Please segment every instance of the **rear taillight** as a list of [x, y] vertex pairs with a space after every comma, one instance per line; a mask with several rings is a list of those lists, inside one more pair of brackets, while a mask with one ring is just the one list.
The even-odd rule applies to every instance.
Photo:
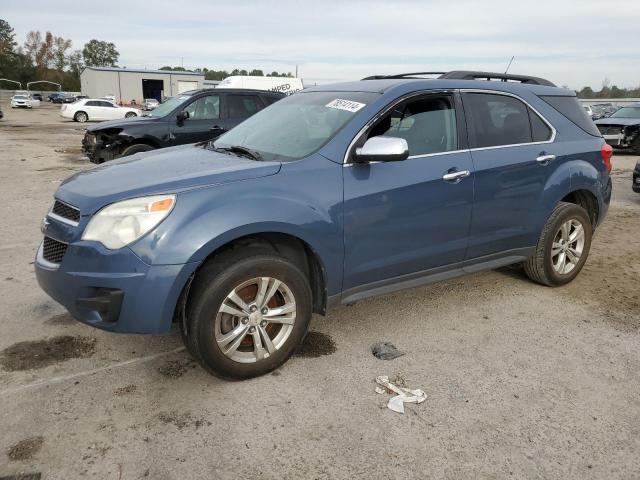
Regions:
[[603, 162], [608, 172], [609, 173], [610, 173], [612, 169], [611, 158], [613, 154], [613, 149], [609, 144], [605, 143], [602, 146], [601, 150], [601, 154]]

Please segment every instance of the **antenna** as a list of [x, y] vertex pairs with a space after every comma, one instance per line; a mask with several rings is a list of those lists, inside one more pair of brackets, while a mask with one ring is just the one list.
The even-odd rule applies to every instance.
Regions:
[[516, 56], [512, 56], [504, 73], [506, 75], [515, 57]]

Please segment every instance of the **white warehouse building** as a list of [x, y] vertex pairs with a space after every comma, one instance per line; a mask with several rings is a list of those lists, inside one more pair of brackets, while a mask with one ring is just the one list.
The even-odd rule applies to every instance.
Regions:
[[188, 90], [201, 89], [204, 85], [204, 74], [195, 72], [189, 72], [157, 70], [143, 70], [123, 68], [101, 67], [85, 67], [80, 76], [81, 82], [81, 93], [91, 98], [99, 98], [109, 95], [115, 96], [117, 102], [131, 103], [133, 99], [140, 105], [144, 99], [153, 98], [161, 101], [163, 97], [170, 97]]

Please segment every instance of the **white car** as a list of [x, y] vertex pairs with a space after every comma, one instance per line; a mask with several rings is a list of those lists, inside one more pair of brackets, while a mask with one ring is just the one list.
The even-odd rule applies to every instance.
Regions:
[[16, 94], [11, 99], [11, 108], [31, 108], [40, 106], [40, 101], [34, 99], [28, 95]]
[[153, 98], [149, 99], [145, 99], [142, 105], [143, 110], [148, 111], [155, 109], [159, 104], [158, 100], [154, 99], [156, 98]]
[[87, 121], [101, 121], [136, 117], [141, 115], [140, 110], [126, 107], [121, 107], [109, 101], [102, 99], [83, 99], [71, 104], [64, 104], [61, 106], [60, 115], [65, 118], [73, 119], [74, 121], [83, 123]]

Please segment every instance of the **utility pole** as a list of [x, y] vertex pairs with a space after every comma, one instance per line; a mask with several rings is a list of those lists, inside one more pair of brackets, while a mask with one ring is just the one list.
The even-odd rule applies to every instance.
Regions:
[[295, 77], [298, 78], [298, 66], [296, 63], [295, 73]]

